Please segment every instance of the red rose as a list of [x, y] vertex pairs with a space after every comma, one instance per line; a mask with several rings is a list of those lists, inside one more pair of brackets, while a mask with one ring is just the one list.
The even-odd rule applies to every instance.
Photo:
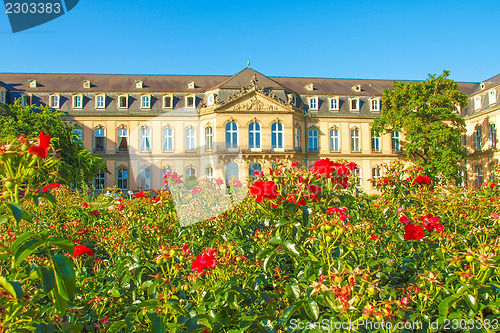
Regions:
[[216, 181], [217, 186], [218, 185], [222, 185], [224, 181], [221, 179], [219, 177]]
[[405, 232], [404, 239], [407, 240], [417, 240], [422, 239], [425, 235], [424, 231], [421, 226], [417, 225], [414, 225], [410, 223], [405, 225]]
[[277, 198], [278, 194], [276, 190], [276, 184], [272, 181], [264, 182], [264, 181], [260, 179], [255, 182], [253, 186], [250, 187], [250, 192], [251, 194], [257, 196], [256, 201], [258, 202], [262, 202], [264, 198], [268, 199], [273, 200]]
[[34, 147], [30, 147], [28, 152], [42, 158], [46, 158], [47, 156], [47, 150], [49, 146], [50, 142], [50, 138], [51, 139], [49, 134], [45, 135], [44, 136], [42, 131], [40, 131], [39, 136], [39, 141], [38, 146]]
[[146, 194], [145, 192], [141, 190], [141, 191], [135, 194], [135, 198], [143, 198], [147, 195]]
[[73, 257], [75, 257], [75, 258], [80, 256], [86, 254], [91, 257], [95, 256], [94, 255], [94, 251], [90, 249], [85, 245], [77, 245], [76, 247], [75, 245]]

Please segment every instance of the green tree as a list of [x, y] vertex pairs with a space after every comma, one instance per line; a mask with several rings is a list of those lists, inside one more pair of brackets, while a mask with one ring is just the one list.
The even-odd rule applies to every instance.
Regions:
[[97, 175], [99, 170], [107, 171], [105, 160], [85, 150], [79, 137], [74, 133], [75, 125], [67, 122], [61, 117], [65, 114], [54, 110], [46, 106], [32, 106], [22, 107], [19, 99], [13, 104], [8, 106], [3, 109], [0, 115], [0, 142], [7, 143], [15, 139], [24, 134], [27, 138], [37, 137], [40, 131], [51, 136], [51, 143], [55, 149], [61, 156], [61, 162], [58, 172], [62, 180], [70, 184], [75, 184], [79, 186], [86, 185], [91, 185]]
[[455, 81], [448, 79], [449, 71], [444, 70], [442, 75], [430, 75], [426, 81], [414, 82], [394, 82], [394, 90], [385, 89], [382, 101], [383, 107], [381, 117], [376, 119], [371, 126], [376, 135], [398, 131], [404, 135], [403, 146], [407, 158], [433, 175], [439, 175], [447, 179], [457, 179], [460, 161], [466, 156], [461, 144], [461, 134], [465, 132], [465, 122], [456, 111], [458, 104], [463, 110], [467, 105], [467, 95], [463, 94]]

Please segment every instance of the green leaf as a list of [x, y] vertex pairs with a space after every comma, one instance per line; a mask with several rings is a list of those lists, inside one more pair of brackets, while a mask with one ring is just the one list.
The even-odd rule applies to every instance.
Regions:
[[438, 307], [439, 315], [439, 320], [440, 318], [443, 322], [447, 317], [447, 315], [449, 311], [450, 302], [456, 301], [456, 297], [452, 296], [450, 296], [445, 298], [440, 302], [440, 303]]
[[263, 267], [264, 271], [268, 271], [269, 269], [269, 264], [272, 262], [276, 255], [276, 253], [272, 253], [272, 254], [265, 258], [263, 263]]
[[50, 239], [48, 242], [49, 245], [53, 245], [56, 246], [72, 255], [74, 254], [74, 247], [75, 247], [74, 243], [67, 239], [62, 238], [58, 238], [56, 239]]
[[149, 313], [147, 314], [152, 323], [152, 333], [162, 333], [166, 332], [163, 330], [161, 319], [158, 315], [157, 313], [153, 312], [154, 313]]
[[474, 296], [470, 294], [468, 294], [464, 296], [470, 308], [476, 313], [479, 311], [479, 306]]
[[0, 225], [1, 225], [7, 221], [8, 219], [8, 217], [6, 216], [2, 216], [4, 215], [0, 216]]
[[127, 326], [125, 320], [122, 320], [114, 322], [111, 326], [110, 326], [106, 332], [107, 333], [114, 333], [121, 332], [122, 330], [127, 328]]
[[52, 257], [53, 266], [55, 273], [57, 289], [61, 297], [66, 300], [69, 301], [74, 292], [76, 288], [75, 273], [72, 261], [68, 258], [60, 254], [58, 254]]
[[288, 239], [284, 244], [288, 250], [294, 254], [295, 256], [299, 256], [301, 254], [297, 251], [296, 247], [296, 244], [291, 242]]
[[307, 315], [308, 315], [308, 317], [314, 321], [315, 321], [318, 319], [319, 315], [319, 307], [316, 301], [315, 301], [311, 299], [304, 303], [304, 307]]
[[10, 202], [6, 202], [7, 206], [9, 207], [12, 212], [14, 216], [18, 223], [22, 218], [22, 214], [23, 215], [22, 209], [20, 205], [16, 203]]
[[44, 192], [40, 193], [40, 196], [43, 197], [48, 200], [52, 207], [55, 208], [57, 207], [56, 199], [53, 194], [52, 194], [48, 192]]
[[273, 249], [275, 248], [264, 248], [257, 254], [256, 258], [257, 260], [261, 260], [264, 257], [268, 255], [275, 250]]
[[296, 311], [300, 309], [300, 307], [301, 303], [297, 303], [288, 307], [283, 314], [279, 320], [282, 325], [286, 326], [290, 320], [292, 316]]
[[56, 285], [56, 281], [55, 278], [54, 271], [49, 269], [45, 267], [41, 267], [42, 279], [44, 292], [46, 293], [50, 292]]
[[20, 299], [23, 295], [21, 284], [15, 281], [11, 281], [2, 276], [0, 276], [0, 284], [5, 290], [9, 292], [10, 295], [17, 299]]
[[65, 313], [67, 306], [67, 301], [63, 298], [61, 296], [58, 292], [57, 289], [53, 289], [51, 292], [54, 302], [55, 307], [61, 317]]
[[19, 247], [24, 241], [33, 236], [37, 234], [33, 232], [25, 232], [16, 238], [11, 247], [12, 252], [15, 253]]
[[40, 246], [44, 243], [44, 241], [39, 239], [34, 239], [29, 241], [28, 241], [19, 247], [15, 254], [14, 259], [14, 265], [17, 266], [28, 256], [32, 253]]

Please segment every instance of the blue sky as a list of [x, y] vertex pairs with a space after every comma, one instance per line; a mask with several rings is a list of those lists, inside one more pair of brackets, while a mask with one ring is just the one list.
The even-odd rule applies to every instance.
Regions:
[[498, 41], [498, 16], [500, 12], [500, 0], [484, 0], [474, 4], [470, 1], [401, 0], [385, 1], [256, 1], [129, 1], [80, 0], [79, 4], [71, 11], [55, 20], [29, 30], [12, 34], [6, 13], [0, 12], [0, 38], [2, 49], [0, 56], [0, 72], [155, 74], [181, 74], [232, 75], [246, 67], [247, 61], [251, 60], [251, 67], [269, 76], [287, 76], [384, 79], [425, 79], [428, 73], [441, 73], [443, 69], [451, 70], [453, 79], [460, 81], [483, 81], [499, 73], [500, 45]]

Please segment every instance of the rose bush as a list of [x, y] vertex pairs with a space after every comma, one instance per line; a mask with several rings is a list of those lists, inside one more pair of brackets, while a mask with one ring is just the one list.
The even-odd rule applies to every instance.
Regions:
[[[297, 332], [291, 322], [342, 322], [363, 319], [388, 322], [410, 321], [428, 323], [438, 321], [441, 330], [446, 319], [489, 322], [488, 331], [496, 331], [494, 320], [500, 315], [499, 196], [496, 187], [484, 186], [479, 191], [441, 184], [416, 168], [405, 169], [402, 164], [388, 165], [384, 178], [378, 180], [382, 196], [369, 198], [353, 188], [355, 164], [325, 159], [317, 161], [308, 171], [282, 161], [250, 183], [248, 196], [245, 186], [234, 182], [226, 187], [221, 180], [200, 179], [191, 187], [184, 187], [179, 175], [167, 174], [168, 191], [143, 192], [130, 199], [124, 196], [103, 195], [93, 198], [64, 186], [49, 185], [55, 180], [25, 188], [25, 197], [37, 200], [19, 200], [19, 224], [8, 204], [16, 196], [4, 195], [4, 222], [0, 227], [0, 331], [131, 332]], [[181, 224], [181, 214], [196, 216], [202, 222]], [[215, 192], [228, 200], [219, 202], [214, 196]], [[308, 327], [303, 331], [320, 332], [325, 330]], [[384, 331], [401, 332], [395, 327]], [[4, 176], [3, 186], [11, 178]], [[360, 326], [353, 331], [365, 331]]]

